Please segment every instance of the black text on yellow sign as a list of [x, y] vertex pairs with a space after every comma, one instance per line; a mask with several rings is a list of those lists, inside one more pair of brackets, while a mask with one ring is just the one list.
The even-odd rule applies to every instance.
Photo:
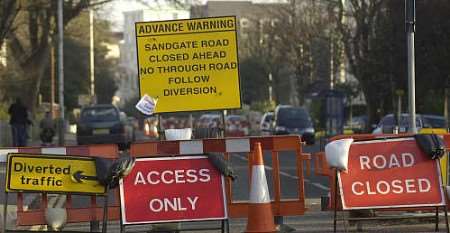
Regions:
[[137, 46], [140, 93], [141, 97], [146, 94], [158, 100], [155, 111], [157, 113], [169, 112], [232, 109], [241, 108], [241, 102], [236, 33], [236, 17], [216, 17], [212, 18], [151, 22], [140, 22], [135, 24]]
[[100, 194], [105, 192], [105, 187], [101, 185], [95, 180], [85, 180], [82, 182], [77, 182], [73, 177], [75, 173], [80, 172], [87, 176], [96, 177], [95, 161], [91, 158], [83, 157], [55, 155], [9, 154], [7, 162], [7, 170], [6, 191], [26, 191], [49, 192], [78, 193], [85, 193]]

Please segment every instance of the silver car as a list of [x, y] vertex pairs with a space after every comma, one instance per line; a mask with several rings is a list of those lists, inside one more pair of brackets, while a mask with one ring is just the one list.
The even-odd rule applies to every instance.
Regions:
[[[408, 113], [403, 113], [400, 117], [400, 121], [397, 125], [397, 120], [394, 114], [389, 114], [383, 117], [372, 133], [375, 134], [383, 134], [388, 133], [386, 134], [393, 133], [395, 130], [396, 126], [398, 126], [398, 133], [403, 133], [408, 132], [409, 127], [409, 123], [410, 117]], [[427, 114], [416, 114], [416, 126], [418, 130], [425, 128], [445, 128], [445, 119], [443, 116]]]

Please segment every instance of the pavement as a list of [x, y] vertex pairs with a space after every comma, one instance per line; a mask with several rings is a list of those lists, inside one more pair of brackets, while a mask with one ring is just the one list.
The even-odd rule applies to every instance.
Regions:
[[[347, 213], [338, 212], [337, 232], [379, 232], [394, 233], [405, 232], [409, 233], [416, 232], [434, 232], [435, 225], [433, 221], [423, 219], [421, 220], [414, 219], [404, 220], [363, 221], [358, 224], [351, 224], [343, 220], [348, 217]], [[287, 217], [283, 218], [282, 232], [303, 233], [312, 233], [333, 232], [333, 211], [320, 211], [320, 199], [306, 199], [306, 205], [308, 210], [303, 216]], [[159, 225], [140, 225], [126, 226], [126, 232], [162, 232], [157, 230], [178, 227], [189, 233], [199, 232], [201, 228], [215, 228], [215, 230], [202, 230], [201, 232], [220, 232], [221, 221], [208, 221], [204, 222], [191, 222], [179, 224], [175, 223]], [[8, 229], [25, 230], [36, 230], [45, 231], [47, 226], [39, 226], [15, 228], [14, 220], [15, 218], [15, 206], [8, 206]], [[230, 219], [230, 233], [240, 233], [245, 231], [246, 227], [246, 219]], [[67, 224], [62, 231], [76, 231], [89, 232], [89, 223], [79, 223], [75, 224]], [[120, 232], [120, 223], [117, 221], [108, 221], [107, 232]], [[441, 232], [446, 232], [443, 218], [441, 217], [439, 227]], [[166, 233], [171, 231], [162, 231]]]
[[[65, 141], [65, 145], [75, 145], [77, 144], [76, 139], [76, 135], [72, 133], [66, 133], [64, 136]], [[41, 146], [42, 143], [38, 137], [37, 139], [29, 140], [28, 145], [29, 146]], [[54, 146], [55, 145], [57, 145], [59, 138], [58, 140], [58, 136], [55, 136], [53, 139]]]

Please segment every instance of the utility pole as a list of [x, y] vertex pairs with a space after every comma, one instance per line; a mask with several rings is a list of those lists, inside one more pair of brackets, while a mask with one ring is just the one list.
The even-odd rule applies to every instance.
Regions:
[[409, 127], [409, 132], [413, 133], [417, 133], [416, 120], [415, 97], [415, 48], [414, 44], [415, 34], [416, 8], [415, 10], [415, 0], [405, 0], [405, 24], [407, 40], [407, 66], [408, 76], [409, 110], [410, 122]]
[[57, 17], [58, 29], [58, 74], [59, 88], [58, 90], [59, 94], [60, 120], [58, 125], [59, 141], [59, 145], [64, 145], [65, 139], [65, 116], [64, 111], [65, 113], [64, 102], [64, 78], [63, 55], [63, 8], [64, 0], [58, 0], [58, 13]]
[[272, 91], [273, 93], [272, 80], [273, 80], [272, 77], [272, 73], [269, 73], [268, 77], [269, 81], [269, 85], [268, 89], [269, 95], [269, 103], [271, 104], [273, 101], [273, 95]]
[[448, 99], [450, 92], [450, 87], [446, 87], [444, 90], [444, 109], [445, 127], [448, 132], [449, 128], [449, 103]]
[[51, 95], [50, 106], [51, 118], [54, 120], [56, 117], [55, 111], [53, 105], [54, 107], [55, 99], [55, 79], [56, 75], [55, 68], [55, 46], [54, 42], [52, 42], [51, 47], [51, 65], [50, 63], [51, 71]]

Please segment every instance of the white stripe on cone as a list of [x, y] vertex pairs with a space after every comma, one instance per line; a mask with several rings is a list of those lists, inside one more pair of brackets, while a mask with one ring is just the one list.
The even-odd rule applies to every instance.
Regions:
[[250, 203], [270, 203], [270, 198], [264, 167], [264, 165], [253, 165], [252, 170], [251, 190], [250, 191]]

